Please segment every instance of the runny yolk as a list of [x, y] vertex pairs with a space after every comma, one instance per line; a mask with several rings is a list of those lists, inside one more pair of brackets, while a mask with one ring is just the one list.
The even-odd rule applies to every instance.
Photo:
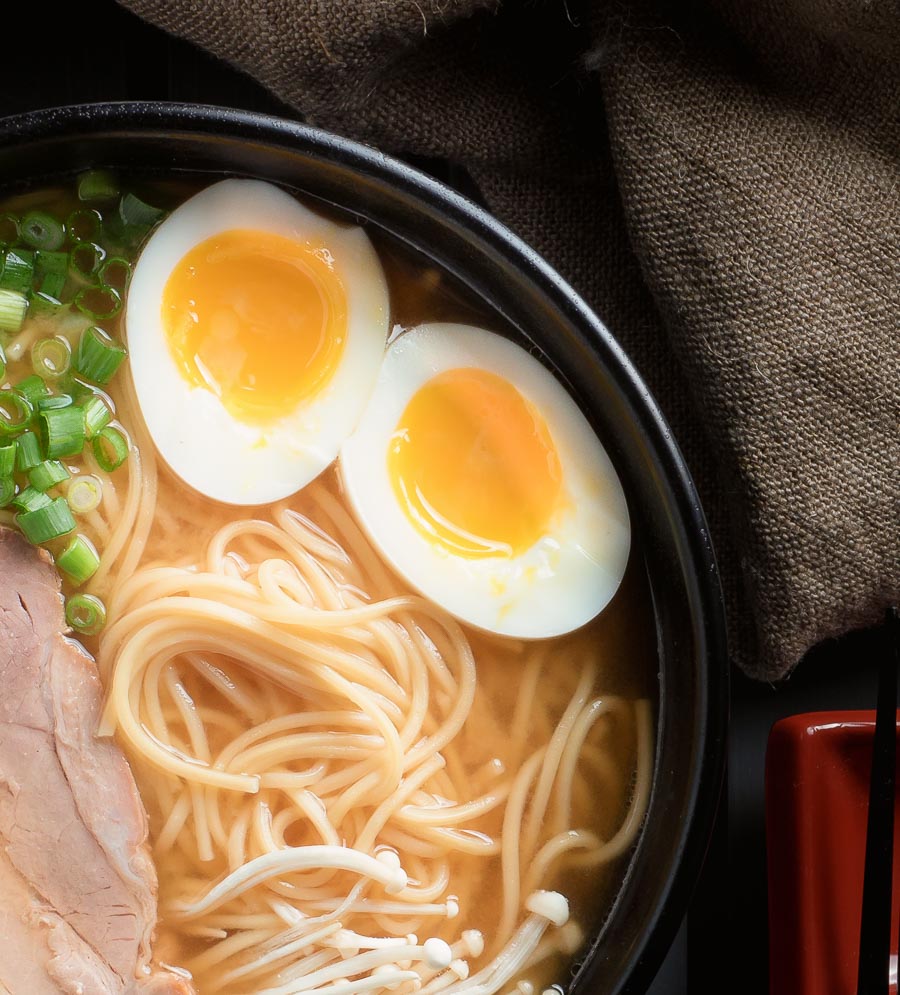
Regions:
[[250, 423], [271, 422], [293, 411], [302, 400], [313, 395], [329, 381], [341, 358], [347, 335], [347, 299], [328, 250], [266, 231], [229, 229], [196, 245], [175, 266], [164, 289], [161, 318], [169, 346], [182, 374], [191, 385], [211, 389], [235, 418]]
[[520, 554], [543, 536], [560, 499], [562, 473], [558, 455], [542, 415], [511, 383], [496, 374], [477, 368], [458, 368], [439, 373], [418, 390], [407, 405], [391, 439], [388, 454], [388, 471], [397, 500], [418, 531], [433, 543], [466, 558]]

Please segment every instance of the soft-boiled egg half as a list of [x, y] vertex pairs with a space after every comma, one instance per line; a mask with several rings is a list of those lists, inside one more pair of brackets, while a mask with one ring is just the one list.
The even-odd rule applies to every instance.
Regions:
[[357, 430], [341, 448], [340, 467], [346, 493], [363, 527], [389, 563], [421, 593], [469, 624], [495, 633], [522, 638], [547, 638], [578, 628], [596, 616], [613, 597], [623, 577], [630, 547], [629, 515], [621, 483], [604, 448], [575, 402], [550, 372], [516, 343], [478, 328], [454, 324], [426, 324], [402, 334], [388, 348], [373, 394]]
[[389, 314], [388, 292], [380, 262], [365, 232], [319, 217], [276, 186], [260, 181], [228, 179], [209, 187], [183, 203], [153, 232], [138, 258], [127, 296], [126, 331], [136, 392], [147, 427], [160, 455], [185, 482], [212, 499], [239, 505], [268, 503], [297, 491], [333, 462], [344, 439], [353, 431], [374, 387], [387, 338]]

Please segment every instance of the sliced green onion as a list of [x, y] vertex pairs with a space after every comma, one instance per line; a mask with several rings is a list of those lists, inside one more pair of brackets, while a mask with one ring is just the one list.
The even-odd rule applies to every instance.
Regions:
[[71, 365], [72, 350], [68, 340], [61, 336], [39, 340], [31, 347], [32, 365], [36, 374], [46, 378], [57, 379], [67, 373]]
[[13, 507], [22, 512], [27, 512], [49, 506], [52, 500], [48, 495], [30, 486], [28, 486], [18, 493], [11, 502]]
[[112, 413], [103, 398], [98, 395], [94, 395], [83, 405], [86, 439], [93, 439], [111, 421]]
[[69, 253], [69, 267], [78, 275], [85, 279], [89, 279], [97, 275], [106, 256], [105, 250], [98, 244], [88, 241], [79, 241], [74, 244]]
[[69, 471], [60, 461], [48, 460], [40, 463], [30, 470], [28, 476], [30, 485], [39, 491], [45, 491], [69, 478]]
[[111, 287], [122, 293], [126, 289], [131, 277], [132, 269], [131, 263], [123, 257], [115, 256], [108, 258], [101, 267], [99, 273], [99, 280], [101, 285]]
[[125, 347], [111, 338], [104, 330], [95, 325], [82, 332], [74, 362], [75, 369], [89, 381], [103, 385], [107, 384], [118, 369], [126, 354]]
[[5, 352], [3, 348], [2, 343], [0, 343], [0, 381], [5, 378], [6, 372], [7, 362], [7, 358]]
[[129, 192], [122, 197], [119, 206], [119, 216], [126, 229], [134, 228], [147, 229], [163, 218], [166, 212], [162, 209], [149, 205], [134, 194]]
[[0, 276], [0, 289], [26, 293], [32, 289], [34, 274], [34, 253], [28, 250], [17, 248], [6, 251], [3, 270]]
[[31, 294], [29, 310], [33, 316], [50, 317], [56, 314], [68, 306], [62, 302], [59, 298], [43, 292], [39, 292]]
[[48, 274], [67, 274], [69, 265], [69, 253], [65, 251], [53, 251], [41, 249], [35, 253], [34, 266], [35, 278], [39, 280]]
[[128, 443], [123, 433], [113, 426], [106, 426], [92, 440], [93, 453], [98, 464], [105, 472], [111, 472], [119, 468], [124, 462], [128, 455]]
[[50, 214], [43, 211], [31, 211], [22, 218], [20, 224], [20, 240], [32, 248], [46, 250], [55, 250], [61, 247], [65, 239], [65, 230], [63, 224]]
[[98, 201], [111, 200], [119, 195], [119, 186], [116, 174], [110, 170], [102, 169], [95, 169], [80, 174], [77, 183], [77, 194], [80, 201]]
[[16, 486], [15, 482], [11, 476], [0, 477], [0, 508], [8, 506], [14, 497], [16, 492]]
[[16, 523], [28, 540], [35, 545], [47, 542], [73, 531], [76, 524], [65, 498], [58, 497], [45, 506], [21, 513], [16, 517]]
[[101, 600], [91, 595], [77, 594], [67, 600], [65, 612], [67, 624], [73, 629], [85, 635], [94, 635], [102, 629], [106, 621], [106, 610]]
[[40, 441], [36, 433], [32, 431], [26, 431], [17, 437], [16, 469], [20, 472], [25, 472], [36, 466], [42, 461], [41, 446]]
[[19, 220], [17, 216], [11, 213], [4, 213], [0, 215], [0, 245], [5, 247], [13, 245], [19, 240], [20, 234]]
[[101, 502], [103, 486], [99, 478], [92, 474], [80, 475], [69, 485], [66, 496], [72, 511], [76, 514], [86, 514], [96, 509]]
[[1, 390], [0, 395], [0, 437], [18, 435], [31, 421], [34, 411], [32, 403], [25, 397], [12, 390]]
[[74, 369], [70, 369], [69, 374], [59, 381], [59, 386], [65, 393], [70, 395], [75, 403], [81, 403], [84, 399], [94, 397], [97, 391], [97, 388], [76, 377]]
[[41, 250], [36, 253], [34, 276], [41, 293], [54, 298], [60, 298], [68, 278], [69, 260], [69, 254], [64, 252]]
[[73, 404], [73, 398], [67, 394], [54, 395], [38, 400], [37, 407], [38, 412], [60, 408], [64, 408]]
[[85, 439], [83, 411], [79, 406], [72, 405], [65, 407], [41, 411], [38, 416], [38, 424], [46, 458], [52, 460], [80, 454], [84, 446]]
[[20, 330], [24, 321], [28, 308], [28, 301], [24, 293], [11, 290], [0, 289], [0, 332], [16, 332]]
[[102, 219], [100, 212], [92, 208], [78, 208], [69, 214], [66, 221], [66, 230], [70, 239], [79, 242], [93, 242], [100, 232]]
[[28, 400], [34, 408], [40, 400], [50, 395], [50, 389], [41, 377], [35, 374], [33, 374], [16, 383], [13, 388], [16, 392]]
[[12, 475], [15, 469], [16, 461], [17, 441], [14, 439], [10, 441], [0, 444], [0, 478], [8, 477]]
[[44, 277], [40, 284], [39, 292], [46, 297], [60, 301], [63, 293], [67, 278], [67, 274], [53, 273]]
[[78, 310], [93, 320], [105, 320], [116, 316], [120, 310], [122, 305], [121, 295], [115, 288], [108, 286], [83, 287], [75, 296], [74, 303]]
[[95, 573], [99, 566], [99, 557], [93, 544], [83, 535], [78, 534], [70, 541], [65, 550], [56, 557], [56, 564], [72, 581], [76, 585], [81, 585]]

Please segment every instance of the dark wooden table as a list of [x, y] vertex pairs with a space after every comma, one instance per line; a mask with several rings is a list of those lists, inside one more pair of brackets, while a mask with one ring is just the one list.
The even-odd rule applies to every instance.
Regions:
[[[875, 708], [875, 637], [866, 631], [816, 649], [797, 669], [791, 679], [776, 688], [733, 673], [728, 783], [704, 871], [685, 921], [648, 995], [724, 992], [734, 995], [759, 995], [767, 990], [768, 952], [763, 776], [766, 741], [771, 724], [784, 715], [819, 709]], [[95, 0], [91, 3], [59, 5], [9, 4], [4, 11], [3, 54], [0, 63], [0, 116], [45, 107], [84, 102], [135, 99], [178, 100], [245, 108], [292, 117], [297, 116], [251, 80], [184, 42], [177, 41], [138, 20], [109, 0]], [[454, 174], [439, 163], [426, 165], [446, 180]]]

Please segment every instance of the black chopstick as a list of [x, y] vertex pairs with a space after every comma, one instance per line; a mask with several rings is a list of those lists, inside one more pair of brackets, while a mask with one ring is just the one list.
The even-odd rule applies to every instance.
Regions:
[[884, 628], [885, 644], [879, 664], [877, 705], [870, 779], [858, 970], [857, 995], [888, 995], [891, 937], [894, 794], [896, 759], [896, 724], [898, 655], [897, 646], [898, 614], [896, 608], [891, 608]]

